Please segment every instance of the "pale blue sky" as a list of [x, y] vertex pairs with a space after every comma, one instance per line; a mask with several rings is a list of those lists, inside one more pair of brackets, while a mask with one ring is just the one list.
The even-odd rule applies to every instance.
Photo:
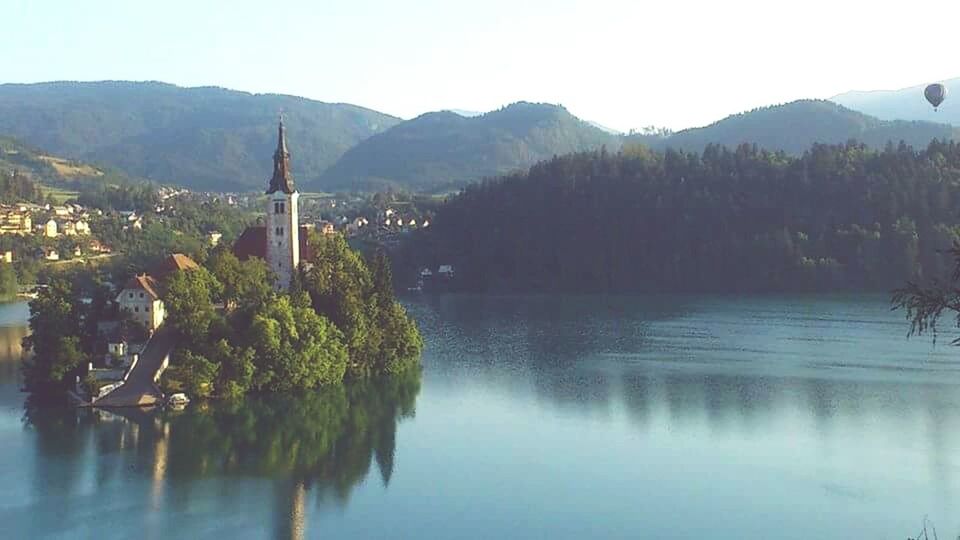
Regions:
[[122, 79], [163, 81], [186, 86], [213, 85], [248, 91], [288, 93], [331, 102], [349, 102], [407, 118], [427, 111], [448, 108], [484, 111], [518, 100], [560, 103], [580, 117], [623, 130], [652, 124], [678, 128], [705, 124], [735, 112], [805, 97], [827, 97], [851, 89], [899, 88], [960, 75], [953, 44], [960, 7], [954, 2], [933, 3], [829, 0], [779, 1], [503, 0], [466, 1], [404, 0], [161, 0], [0, 0], [0, 82]]

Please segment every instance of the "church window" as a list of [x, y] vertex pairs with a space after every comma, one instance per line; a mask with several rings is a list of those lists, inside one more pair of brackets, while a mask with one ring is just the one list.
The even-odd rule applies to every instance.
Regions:
[[130, 299], [134, 298], [134, 295], [131, 291], [129, 294], [128, 292], [128, 296]]
[[285, 212], [285, 203], [283, 202], [275, 202], [274, 205], [275, 214], [284, 214]]
[[134, 306], [134, 312], [139, 313], [139, 308], [138, 306]]

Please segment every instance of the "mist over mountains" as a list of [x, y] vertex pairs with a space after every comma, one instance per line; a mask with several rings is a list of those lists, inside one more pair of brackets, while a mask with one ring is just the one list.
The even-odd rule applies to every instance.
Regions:
[[960, 78], [941, 81], [947, 89], [947, 100], [935, 111], [922, 95], [926, 84], [895, 90], [851, 91], [832, 97], [831, 101], [866, 114], [885, 120], [919, 120], [960, 126]]

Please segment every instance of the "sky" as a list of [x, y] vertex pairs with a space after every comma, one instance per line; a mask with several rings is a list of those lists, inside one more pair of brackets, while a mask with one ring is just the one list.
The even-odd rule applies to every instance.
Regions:
[[352, 103], [405, 118], [440, 109], [488, 111], [519, 100], [561, 104], [577, 116], [622, 131], [653, 125], [678, 129], [708, 124], [734, 113], [803, 98], [826, 98], [850, 90], [896, 89], [960, 76], [960, 63], [952, 53], [960, 4], [845, 0], [764, 1], [632, 0], [228, 0], [0, 0], [0, 84], [63, 80], [157, 80], [185, 86], [218, 86], [245, 91], [294, 94], [322, 101]]

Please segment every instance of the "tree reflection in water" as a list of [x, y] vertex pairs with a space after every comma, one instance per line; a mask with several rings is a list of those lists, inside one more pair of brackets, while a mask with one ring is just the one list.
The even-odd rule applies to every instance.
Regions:
[[[275, 486], [274, 531], [278, 538], [302, 538], [305, 530], [306, 502], [311, 495], [320, 503], [345, 504], [355, 486], [366, 477], [375, 461], [384, 485], [388, 485], [393, 472], [397, 425], [400, 419], [413, 416], [420, 387], [420, 371], [415, 370], [388, 378], [366, 380], [300, 394], [251, 397], [234, 401], [194, 403], [184, 411], [155, 412], [130, 409], [106, 411], [26, 406], [25, 424], [37, 434], [37, 450], [42, 457], [56, 457], [61, 464], [54, 472], [48, 465], [33, 472], [38, 492], [56, 491], [67, 496], [78, 492], [82, 468], [90, 466], [90, 452], [97, 452], [94, 475], [97, 485], [107, 485], [117, 474], [140, 473], [150, 478], [147, 509], [189, 504], [189, 492], [198, 479], [228, 476], [270, 478]], [[164, 494], [166, 484], [177, 482], [177, 497]], [[108, 455], [119, 455], [119, 460], [102, 458]]]

